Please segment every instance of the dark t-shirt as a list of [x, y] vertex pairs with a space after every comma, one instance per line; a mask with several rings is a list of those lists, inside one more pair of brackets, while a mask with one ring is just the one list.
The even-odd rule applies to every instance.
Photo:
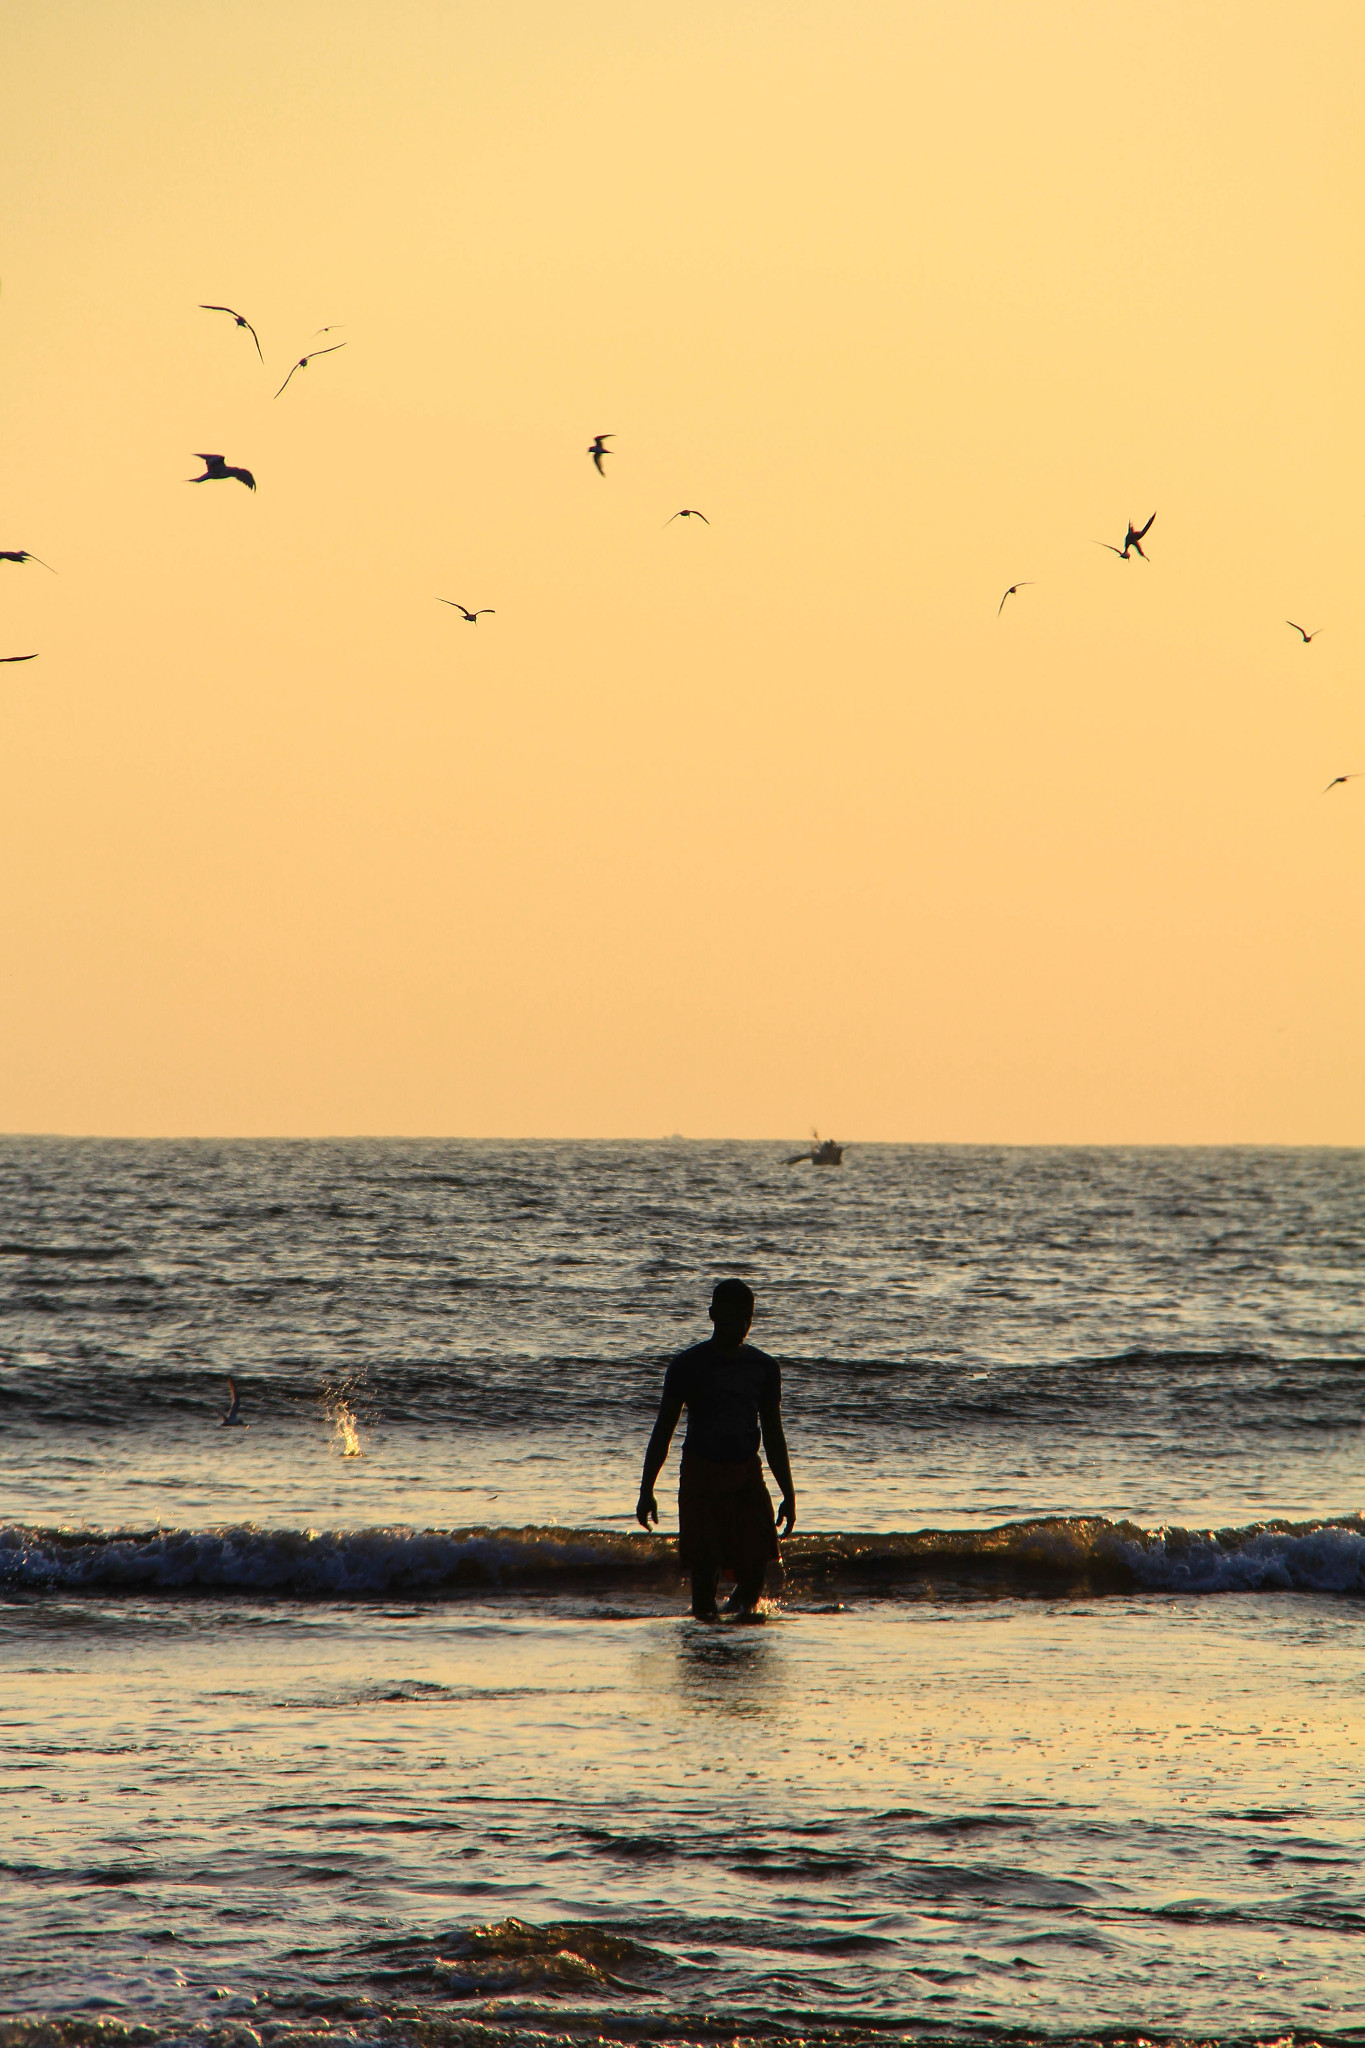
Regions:
[[667, 1369], [663, 1397], [675, 1397], [687, 1407], [686, 1449], [698, 1457], [720, 1462], [743, 1462], [758, 1454], [761, 1438], [759, 1409], [781, 1404], [781, 1373], [777, 1361], [748, 1343], [732, 1354], [721, 1354], [710, 1339], [677, 1355]]

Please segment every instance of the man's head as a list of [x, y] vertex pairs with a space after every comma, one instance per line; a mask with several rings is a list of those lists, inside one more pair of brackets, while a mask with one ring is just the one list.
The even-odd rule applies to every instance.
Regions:
[[736, 1349], [743, 1344], [751, 1323], [755, 1305], [753, 1292], [741, 1279], [729, 1278], [719, 1282], [714, 1289], [709, 1311], [714, 1327], [716, 1341], [725, 1349]]

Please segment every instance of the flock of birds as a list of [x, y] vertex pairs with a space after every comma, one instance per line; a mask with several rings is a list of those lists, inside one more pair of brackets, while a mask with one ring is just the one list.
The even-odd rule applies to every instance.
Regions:
[[[1126, 561], [1131, 560], [1134, 553], [1144, 561], [1149, 560], [1141, 544], [1153, 525], [1156, 515], [1155, 510], [1142, 527], [1136, 527], [1129, 518], [1122, 546], [1103, 541], [1094, 543]], [[1021, 580], [1010, 585], [1005, 591], [998, 606], [997, 617], [1002, 613], [1007, 600], [1024, 588], [1033, 587], [1031, 580]], [[1295, 621], [1287, 619], [1285, 623], [1299, 634], [1304, 645], [1309, 645], [1323, 629], [1317, 627], [1310, 633]], [[1360, 778], [1365, 770], [1335, 776], [1323, 790], [1323, 795], [1338, 786]]]
[[[253, 473], [243, 466], [230, 464], [221, 453], [197, 452], [194, 459], [204, 464], [203, 473], [186, 481], [198, 484], [213, 481], [237, 481], [254, 492], [257, 484]], [[1149, 559], [1142, 545], [1156, 518], [1155, 510], [1140, 528], [1129, 518], [1122, 545], [1100, 540], [1094, 543], [1128, 563], [1135, 555], [1146, 563]], [[282, 398], [294, 376], [319, 358], [349, 345], [343, 340], [306, 351], [293, 363], [273, 398]], [[264, 355], [255, 326], [241, 313], [228, 305], [202, 302], [199, 309], [226, 315], [250, 337], [263, 365]], [[605, 461], [616, 452], [607, 445], [617, 437], [611, 433], [596, 433], [586, 450], [599, 476], [606, 477]], [[457, 610], [463, 621], [475, 626], [481, 617], [497, 615], [491, 606], [471, 608], [454, 599], [439, 597], [437, 601]], [[33, 562], [55, 573], [48, 564], [26, 549], [0, 549], [0, 564], [26, 565]], [[996, 617], [1002, 614], [1007, 601], [1024, 589], [1034, 587], [1033, 579], [1022, 579], [1009, 585], [1000, 599]], [[664, 527], [679, 519], [698, 519], [709, 526], [709, 517], [696, 507], [682, 507], [669, 516]], [[1308, 647], [1323, 629], [1309, 631], [1292, 619], [1285, 622]], [[1336, 775], [1322, 793], [1365, 776], [1365, 770]], [[27, 662], [37, 658], [37, 653], [0, 655], [0, 664]], [[316, 329], [313, 340], [337, 330], [335, 324]]]

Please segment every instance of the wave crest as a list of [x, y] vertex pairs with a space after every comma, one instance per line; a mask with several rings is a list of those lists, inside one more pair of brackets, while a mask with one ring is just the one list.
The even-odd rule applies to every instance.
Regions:
[[[247, 1524], [202, 1530], [70, 1530], [14, 1525], [0, 1529], [0, 1589], [16, 1594], [193, 1595], [340, 1600], [449, 1597], [481, 1592], [576, 1593], [644, 1591], [676, 1582], [679, 1570], [674, 1540], [640, 1534], [551, 1527], [415, 1530], [399, 1527], [338, 1531], [264, 1529]], [[1163, 1591], [1197, 1594], [1280, 1591], [1365, 1595], [1365, 1523], [1358, 1516], [1331, 1521], [1269, 1522], [1222, 1530], [1148, 1529], [1099, 1517], [1057, 1517], [1013, 1523], [989, 1530], [799, 1535], [783, 1545], [788, 1589], [794, 1595], [837, 1587], [885, 1593], [965, 1589], [1006, 1594], [1087, 1594]]]

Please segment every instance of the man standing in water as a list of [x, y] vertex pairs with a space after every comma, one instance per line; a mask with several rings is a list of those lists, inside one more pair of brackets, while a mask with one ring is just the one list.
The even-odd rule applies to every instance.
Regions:
[[656, 1421], [646, 1452], [636, 1517], [646, 1531], [659, 1517], [653, 1489], [684, 1405], [688, 1410], [687, 1434], [682, 1453], [679, 1488], [679, 1555], [691, 1575], [693, 1616], [706, 1620], [717, 1619], [716, 1586], [721, 1569], [730, 1569], [737, 1583], [725, 1611], [751, 1621], [763, 1589], [767, 1564], [780, 1558], [777, 1529], [758, 1454], [761, 1442], [782, 1494], [778, 1517], [790, 1535], [796, 1520], [795, 1493], [781, 1417], [781, 1375], [777, 1362], [745, 1341], [754, 1311], [754, 1294], [742, 1280], [726, 1278], [715, 1287], [709, 1312], [714, 1329], [712, 1338], [679, 1354], [668, 1367]]

